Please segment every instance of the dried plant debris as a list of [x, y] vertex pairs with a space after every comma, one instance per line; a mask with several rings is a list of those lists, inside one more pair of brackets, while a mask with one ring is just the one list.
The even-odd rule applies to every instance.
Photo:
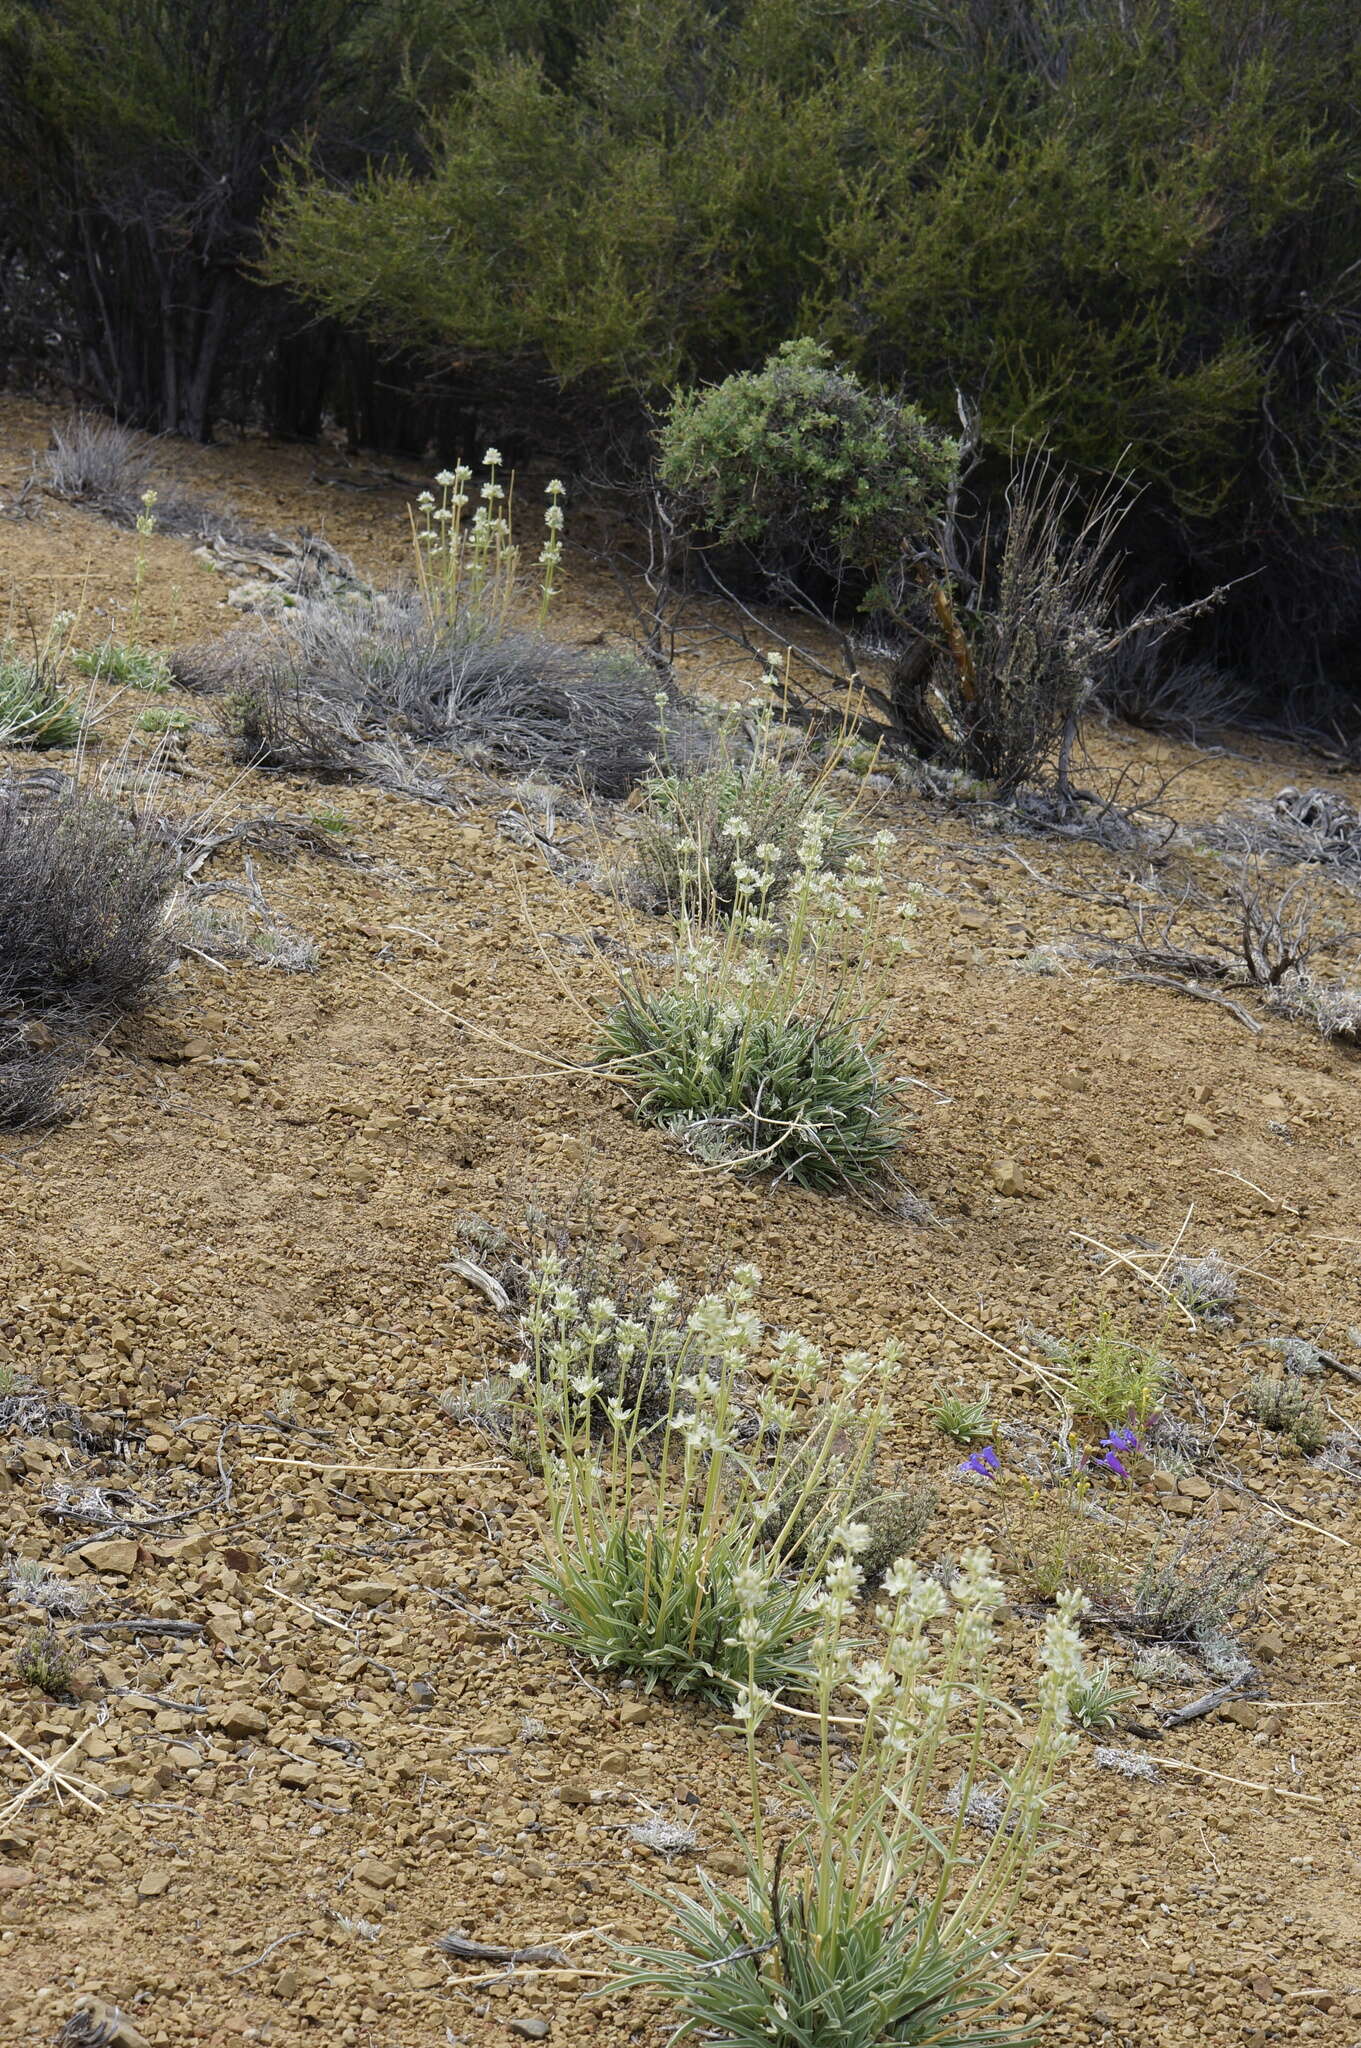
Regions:
[[1318, 951], [1340, 944], [1346, 935], [1324, 920], [1322, 907], [1303, 879], [1272, 888], [1255, 859], [1244, 863], [1221, 899], [1210, 894], [1194, 879], [1185, 879], [1174, 897], [1153, 886], [1143, 900], [1101, 899], [1128, 917], [1132, 935], [1112, 943], [1109, 934], [1079, 934], [1081, 953], [1092, 965], [1116, 972], [1120, 978], [1168, 988], [1227, 1009], [1254, 1033], [1264, 1026], [1237, 998], [1245, 995], [1261, 1010], [1306, 1022], [1327, 1042], [1361, 1044], [1361, 987], [1317, 979], [1309, 964]]
[[234, 579], [226, 600], [234, 609], [271, 618], [283, 617], [303, 603], [361, 601], [371, 598], [373, 592], [352, 561], [319, 535], [304, 532], [297, 541], [238, 532], [234, 534], [215, 534], [194, 552], [208, 566]]
[[51, 1565], [39, 1560], [18, 1556], [10, 1558], [7, 1570], [6, 1587], [11, 1603], [38, 1608], [49, 1615], [78, 1616], [85, 1613], [97, 1596], [89, 1586], [65, 1579]]
[[1249, 800], [1224, 812], [1198, 833], [1203, 843], [1229, 852], [1253, 854], [1282, 862], [1328, 868], [1339, 881], [1361, 876], [1361, 812], [1342, 792], [1312, 788], [1301, 790], [1289, 785], [1270, 798]]
[[1112, 1771], [1128, 1778], [1156, 1781], [1159, 1775], [1156, 1764], [1149, 1758], [1134, 1750], [1108, 1746], [1095, 1746], [1091, 1752], [1092, 1758], [1099, 1768]]

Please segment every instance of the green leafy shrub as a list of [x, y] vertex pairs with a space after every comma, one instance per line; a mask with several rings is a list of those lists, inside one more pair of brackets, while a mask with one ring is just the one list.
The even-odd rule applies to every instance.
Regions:
[[891, 1093], [879, 1063], [849, 1022], [814, 1017], [754, 1015], [741, 1005], [716, 1003], [699, 988], [643, 994], [627, 989], [604, 1022], [600, 1056], [626, 1077], [641, 1118], [676, 1132], [708, 1157], [739, 1160], [746, 1168], [819, 1191], [880, 1187], [903, 1140]]
[[[811, 812], [804, 820], [793, 876], [772, 909], [778, 871], [773, 848], [753, 848], [758, 865], [739, 877], [740, 902], [715, 933], [704, 926], [708, 900], [698, 891], [683, 892], [679, 947], [663, 963], [621, 976], [617, 1000], [603, 1021], [599, 1056], [635, 1098], [640, 1117], [674, 1131], [698, 1154], [815, 1189], [872, 1191], [890, 1186], [901, 1137], [893, 1091], [878, 1060], [875, 1018], [886, 954], [898, 940], [884, 931], [882, 875], [860, 854], [849, 855], [839, 876], [822, 865], [827, 820]], [[892, 835], [881, 835], [873, 850], [885, 853]], [[906, 898], [898, 910], [910, 916], [916, 903]]]
[[1070, 1392], [1074, 1414], [1110, 1427], [1133, 1422], [1142, 1429], [1159, 1405], [1169, 1381], [1170, 1367], [1156, 1349], [1121, 1334], [1104, 1315], [1094, 1333], [1067, 1341], [1059, 1350], [1058, 1363]]
[[137, 723], [137, 730], [153, 735], [181, 734], [192, 730], [195, 722], [191, 714], [180, 707], [155, 707], [140, 714]]
[[69, 1695], [74, 1669], [72, 1661], [53, 1629], [31, 1632], [20, 1644], [15, 1654], [15, 1670], [21, 1682], [35, 1688], [51, 1698], [61, 1698]]
[[1120, 1686], [1114, 1682], [1109, 1664], [1103, 1662], [1070, 1688], [1068, 1697], [1070, 1711], [1074, 1720], [1084, 1731], [1094, 1734], [1107, 1732], [1115, 1727], [1120, 1709], [1137, 1696], [1137, 1688]]
[[732, 375], [715, 386], [677, 396], [659, 435], [659, 471], [689, 520], [724, 543], [744, 543], [770, 572], [787, 574], [810, 562], [836, 576], [850, 572], [874, 586], [898, 564], [906, 540], [935, 524], [953, 480], [959, 443], [933, 428], [918, 409], [889, 394], [875, 391], [833, 362], [829, 348], [804, 338], [784, 343], [759, 371]]
[[649, 394], [760, 364], [789, 337], [814, 334], [859, 376], [911, 393], [933, 419], [953, 420], [958, 390], [980, 397], [981, 498], [1014, 448], [1043, 438], [1083, 478], [1129, 473], [1142, 493], [1136, 587], [1203, 591], [1271, 559], [1272, 573], [1237, 585], [1212, 638], [1280, 696], [1279, 676], [1319, 662], [1345, 676], [1361, 598], [1355, 555], [1361, 455], [1354, 408], [1361, 142], [1344, 82], [1356, 64], [1356, 15], [1342, 0], [1291, 0], [1264, 12], [1238, 0], [1171, 0], [1164, 20], [1107, 0], [1000, 25], [995, 10], [856, 7], [831, 13], [817, 0], [743, 0], [716, 13], [684, 0], [639, 10], [607, 0], [579, 33], [553, 34], [560, 13], [541, 0], [459, 80], [409, 165], [329, 180], [321, 160], [286, 172], [273, 219], [272, 275], [333, 319], [399, 345], [546, 363], [558, 378]]
[[986, 1389], [976, 1400], [956, 1395], [943, 1395], [931, 1411], [931, 1419], [944, 1435], [965, 1448], [986, 1440], [994, 1433], [990, 1412], [990, 1389]]
[[890, 1491], [867, 1488], [850, 1507], [850, 1516], [861, 1532], [854, 1551], [866, 1587], [878, 1586], [892, 1566], [902, 1559], [909, 1559], [915, 1556], [939, 1507], [939, 1491], [933, 1484], [921, 1483], [908, 1488]]
[[74, 665], [92, 678], [116, 686], [136, 689], [159, 695], [167, 693], [173, 679], [170, 662], [157, 651], [132, 643], [109, 640], [93, 650], [72, 655]]

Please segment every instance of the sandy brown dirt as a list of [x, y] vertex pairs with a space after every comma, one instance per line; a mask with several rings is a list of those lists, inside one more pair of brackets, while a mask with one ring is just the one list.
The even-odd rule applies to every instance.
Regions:
[[[385, 2048], [514, 2041], [513, 2021], [545, 2020], [559, 2043], [664, 2039], [666, 2014], [635, 2000], [585, 1998], [611, 1969], [605, 1939], [662, 1928], [636, 1884], [687, 1880], [629, 1843], [644, 1806], [691, 1817], [711, 1870], [731, 1855], [722, 1815], [741, 1787], [727, 1724], [572, 1668], [540, 1641], [523, 1570], [541, 1552], [539, 1485], [438, 1409], [438, 1394], [505, 1353], [507, 1329], [447, 1264], [462, 1220], [538, 1205], [566, 1221], [590, 1213], [652, 1263], [694, 1282], [745, 1257], [763, 1268], [765, 1313], [834, 1346], [905, 1343], [890, 1461], [942, 1482], [931, 1554], [994, 1532], [987, 1490], [965, 1486], [926, 1409], [937, 1387], [991, 1388], [999, 1414], [1044, 1422], [1035, 1379], [944, 1308], [1015, 1348], [1022, 1323], [1062, 1333], [1107, 1299], [1187, 1374], [1245, 1491], [1203, 1488], [1270, 1536], [1272, 1569], [1248, 1636], [1268, 1677], [1265, 1705], [1164, 1730], [1167, 1691], [1142, 1688], [1116, 1741], [1186, 1768], [1140, 1783], [1097, 1769], [1084, 1743], [1055, 1802], [1060, 1831], [1029, 1886], [1026, 1925], [1050, 1956], [1017, 1999], [1062, 2044], [1355, 2042], [1361, 2030], [1358, 1748], [1361, 1517], [1356, 1479], [1313, 1465], [1227, 1408], [1268, 1336], [1300, 1335], [1361, 1361], [1361, 1169], [1357, 1059], [1276, 1018], [1256, 1035], [1226, 1011], [1088, 972], [1020, 973], [1018, 960], [1101, 916], [1064, 891], [1119, 883], [1123, 863], [1094, 849], [984, 833], [913, 797], [884, 794], [895, 884], [925, 891], [889, 1024], [890, 1064], [913, 1078], [908, 1175], [937, 1218], [932, 1228], [801, 1192], [735, 1184], [690, 1161], [598, 1079], [544, 1071], [531, 1055], [582, 1059], [610, 968], [562, 942], [617, 915], [497, 831], [508, 787], [468, 772], [461, 812], [233, 770], [202, 700], [176, 696], [197, 719], [180, 780], [185, 807], [343, 813], [356, 862], [253, 856], [270, 905], [322, 949], [314, 976], [184, 964], [147, 1018], [110, 1038], [68, 1126], [0, 1146], [0, 1338], [13, 1366], [99, 1425], [86, 1445], [63, 1423], [0, 1445], [0, 1551], [57, 1561], [96, 1593], [75, 1703], [52, 1703], [12, 1674], [32, 1613], [0, 1607], [0, 1731], [45, 1758], [80, 1737], [75, 1764], [106, 1796], [98, 1812], [42, 1798], [0, 1827], [0, 2039], [46, 2044], [83, 1990], [117, 2003], [154, 2048], [314, 2042]], [[308, 450], [252, 445], [173, 453], [179, 478], [277, 530], [319, 529], [376, 577], [400, 563], [403, 492]], [[83, 605], [93, 640], [127, 607], [137, 542], [90, 513], [31, 496], [21, 517], [0, 516], [0, 574], [15, 615]], [[1128, 1274], [1100, 1280], [1092, 1246], [1168, 1245], [1180, 1233], [1245, 1269], [1235, 1321], [1188, 1331]], [[1097, 738], [1098, 760], [1179, 768], [1172, 806], [1185, 819], [1323, 772], [1279, 747], [1203, 755], [1116, 731]], [[163, 647], [232, 625], [222, 581], [179, 540], [150, 541], [140, 631]], [[492, 1943], [568, 1942], [580, 1972], [489, 1982], [431, 1949], [451, 1928]], [[146, 1529], [101, 1571], [73, 1550], [100, 1532], [49, 1510], [93, 1485], [130, 1491]], [[11, 506], [48, 417], [37, 405], [0, 411], [0, 508]], [[582, 641], [623, 627], [614, 598], [579, 578], [555, 628]], [[1135, 1509], [1151, 1525], [1200, 1525], [1218, 1507], [1145, 1487]], [[1330, 1374], [1334, 1427], [1361, 1422], [1357, 1388]], [[142, 707], [120, 702], [100, 730], [111, 749]], [[1093, 1644], [1128, 1678], [1129, 1647], [1096, 1630]], [[628, 814], [601, 812], [597, 830], [622, 847]], [[29, 1780], [18, 1756], [0, 1767], [5, 1798]], [[1036, 1625], [1019, 1605], [1010, 1625], [1019, 1651]]]

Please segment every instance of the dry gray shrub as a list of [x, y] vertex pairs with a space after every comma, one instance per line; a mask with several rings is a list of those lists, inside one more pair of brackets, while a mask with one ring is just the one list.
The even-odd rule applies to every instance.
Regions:
[[1108, 1746], [1095, 1746], [1091, 1752], [1093, 1761], [1101, 1768], [1114, 1771], [1128, 1778], [1156, 1781], [1158, 1777], [1157, 1766], [1151, 1759], [1136, 1751]]
[[85, 1611], [96, 1596], [92, 1588], [64, 1579], [49, 1565], [42, 1561], [16, 1556], [9, 1560], [7, 1583], [9, 1597], [14, 1603], [38, 1608], [50, 1615], [79, 1615]]
[[1251, 1379], [1243, 1390], [1244, 1411], [1263, 1427], [1291, 1438], [1305, 1455], [1312, 1456], [1322, 1449], [1328, 1434], [1326, 1405], [1311, 1395], [1298, 1379], [1261, 1374]]
[[1281, 1013], [1309, 1023], [1326, 1042], [1361, 1046], [1361, 987], [1348, 984], [1318, 982], [1307, 974], [1290, 977], [1276, 992], [1271, 1006]]
[[1097, 702], [1116, 717], [1144, 729], [1184, 734], [1194, 742], [1201, 733], [1230, 726], [1249, 708], [1249, 694], [1236, 679], [1208, 659], [1163, 659], [1160, 642], [1165, 636], [1134, 633], [1121, 642], [1104, 660], [1097, 681]]
[[172, 963], [173, 949], [167, 928], [167, 911], [176, 876], [175, 857], [142, 820], [94, 792], [76, 786], [37, 804], [26, 801], [22, 784], [0, 783], [0, 930], [5, 936], [0, 969], [0, 1005], [26, 1014], [101, 1015], [136, 1009]]
[[205, 541], [224, 534], [243, 540], [251, 536], [232, 513], [207, 505], [154, 471], [154, 441], [98, 414], [77, 412], [51, 428], [48, 448], [37, 471], [39, 481], [50, 493], [67, 501], [88, 505], [115, 523], [131, 529], [145, 510], [145, 493], [155, 491], [153, 514], [157, 531]]
[[68, 780], [29, 777], [0, 785], [0, 1128], [29, 1128], [52, 1122], [62, 1113], [62, 1086], [82, 1057], [80, 1034], [95, 1022], [139, 1009], [174, 960], [167, 915], [176, 874], [176, 859], [147, 820]]
[[244, 693], [267, 671], [269, 636], [259, 628], [243, 626], [234, 631], [187, 644], [172, 651], [167, 658], [174, 686], [196, 695], [216, 695], [233, 690]]
[[1252, 1606], [1268, 1570], [1269, 1552], [1261, 1538], [1253, 1534], [1222, 1539], [1210, 1528], [1195, 1531], [1162, 1560], [1149, 1560], [1127, 1591], [1109, 1601], [1109, 1617], [1128, 1634], [1139, 1639], [1194, 1644], [1202, 1638], [1222, 1633], [1238, 1613]]
[[1361, 875], [1361, 811], [1339, 791], [1287, 786], [1270, 798], [1252, 798], [1224, 812], [1199, 831], [1204, 844], [1232, 853], [1330, 869], [1338, 880]]
[[[627, 653], [583, 653], [530, 631], [481, 620], [465, 611], [452, 620], [433, 618], [416, 596], [395, 596], [337, 604], [301, 605], [282, 615], [266, 647], [241, 650], [247, 674], [231, 710], [241, 755], [259, 764], [327, 775], [362, 773], [361, 754], [374, 740], [396, 733], [420, 744], [445, 748], [498, 768], [539, 773], [607, 795], [624, 795], [648, 770], [660, 750], [659, 680], [651, 666]], [[671, 751], [699, 744], [699, 727], [668, 688], [667, 745]]]
[[694, 1828], [689, 1824], [669, 1817], [659, 1812], [650, 1812], [647, 1820], [629, 1826], [628, 1833], [632, 1840], [654, 1853], [668, 1858], [697, 1851], [699, 1847], [699, 1838]]
[[66, 500], [88, 504], [124, 525], [132, 526], [142, 509], [141, 497], [151, 485], [150, 447], [145, 437], [98, 414], [77, 412], [51, 428], [49, 446], [38, 474], [48, 490]]
[[70, 1073], [70, 1062], [58, 1046], [35, 1043], [28, 1025], [9, 1017], [0, 1021], [0, 1129], [17, 1130], [37, 1129], [59, 1120], [63, 1113], [63, 1087]]

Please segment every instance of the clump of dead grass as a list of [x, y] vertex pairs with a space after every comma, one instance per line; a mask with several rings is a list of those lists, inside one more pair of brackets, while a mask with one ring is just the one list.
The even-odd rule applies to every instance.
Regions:
[[[230, 636], [223, 657], [240, 656], [240, 677], [226, 698], [226, 722], [240, 758], [257, 766], [330, 777], [373, 778], [373, 742], [391, 738], [448, 751], [499, 769], [540, 774], [612, 797], [624, 794], [650, 769], [661, 747], [659, 694], [678, 725], [697, 735], [678, 698], [643, 660], [623, 652], [584, 652], [464, 608], [451, 616], [431, 611], [416, 595], [297, 606], [280, 617], [270, 636]], [[199, 673], [212, 672], [200, 655]]]
[[121, 527], [135, 528], [144, 513], [148, 491], [153, 493], [156, 528], [169, 534], [206, 541], [220, 535], [246, 540], [255, 537], [228, 511], [211, 507], [170, 482], [155, 467], [156, 441], [97, 413], [78, 411], [51, 427], [48, 447], [35, 469], [39, 483], [51, 494], [69, 502], [85, 505]]

